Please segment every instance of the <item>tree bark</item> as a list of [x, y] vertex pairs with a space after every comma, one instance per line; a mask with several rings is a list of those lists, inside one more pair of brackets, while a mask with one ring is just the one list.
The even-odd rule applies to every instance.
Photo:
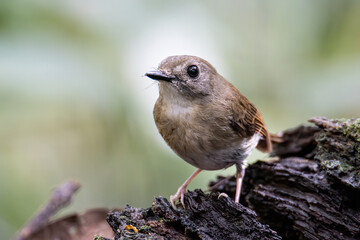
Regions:
[[[217, 181], [210, 183], [211, 193], [204, 194], [201, 190], [189, 191], [185, 196], [185, 206], [173, 209], [166, 198], [155, 197], [151, 208], [144, 209], [127, 206], [123, 211], [113, 211], [107, 214], [107, 221], [114, 233], [105, 236], [114, 236], [113, 240], [136, 239], [288, 239], [360, 239], [360, 119], [338, 120], [329, 120], [325, 118], [314, 118], [309, 121], [314, 125], [301, 126], [284, 132], [280, 134], [281, 141], [274, 144], [274, 150], [271, 155], [271, 161], [260, 161], [247, 168], [243, 184], [240, 205], [233, 202], [236, 185], [235, 177], [218, 177]], [[102, 213], [88, 214], [76, 222], [83, 224], [75, 238], [67, 237], [67, 239], [86, 239], [80, 237], [92, 235], [95, 230], [100, 234], [106, 232], [106, 228], [100, 227], [103, 217]], [[30, 236], [27, 226], [20, 236], [29, 239], [50, 239], [45, 236], [56, 236], [61, 239], [57, 232], [67, 233], [70, 227], [60, 228], [64, 224], [68, 226], [69, 219], [55, 223], [50, 223]], [[96, 240], [109, 240], [109, 238], [96, 236]], [[230, 197], [218, 194], [225, 193]]]
[[228, 197], [219, 197], [218, 194], [205, 194], [200, 190], [195, 190], [186, 194], [185, 199], [185, 209], [181, 208], [177, 210], [173, 209], [167, 200], [163, 197], [155, 198], [152, 207], [148, 209], [139, 209], [127, 206], [124, 211], [109, 213], [107, 220], [116, 234], [115, 239], [133, 239], [135, 236], [138, 239], [243, 239], [247, 240], [256, 239], [281, 239], [278, 235], [267, 226], [259, 222], [255, 213], [249, 209], [240, 204], [235, 204], [233, 200]]
[[[328, 120], [324, 118], [314, 118], [309, 121], [317, 126], [303, 126], [284, 132], [282, 143], [275, 145], [272, 156], [280, 159], [276, 162], [258, 162], [250, 166], [247, 170], [244, 182], [244, 189], [242, 203], [252, 209], [258, 214], [260, 222], [267, 224], [285, 239], [360, 239], [360, 127], [360, 119], [342, 120]], [[222, 190], [232, 195], [234, 191], [235, 180], [230, 178], [230, 183], [220, 186], [217, 190]]]
[[[324, 118], [314, 118], [310, 120], [316, 126], [302, 126], [283, 132], [281, 137], [282, 141], [274, 144], [274, 150], [271, 155], [274, 162], [258, 162], [248, 167], [246, 171], [241, 198], [241, 204], [236, 204], [232, 201], [235, 191], [235, 178], [218, 177], [218, 181], [210, 183], [211, 188], [215, 193], [205, 194], [199, 190], [186, 193], [184, 209], [174, 210], [165, 198], [160, 197], [155, 199], [152, 207], [148, 209], [139, 209], [128, 206], [124, 211], [108, 213], [108, 222], [116, 234], [115, 239], [130, 239], [134, 237], [156, 239], [334, 239], [360, 239], [360, 120], [356, 119], [344, 120], [328, 120]], [[224, 192], [231, 197], [219, 197], [218, 192]]]

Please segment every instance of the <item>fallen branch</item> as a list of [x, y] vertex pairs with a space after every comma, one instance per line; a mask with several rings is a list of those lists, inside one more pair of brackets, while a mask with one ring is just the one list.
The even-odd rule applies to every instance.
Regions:
[[61, 185], [55, 189], [50, 200], [44, 208], [40, 210], [38, 214], [23, 228], [15, 239], [16, 240], [26, 240], [27, 238], [41, 229], [49, 222], [50, 217], [54, 215], [57, 211], [66, 206], [71, 202], [72, 197], [76, 191], [80, 188], [80, 184], [74, 181], [70, 181]]

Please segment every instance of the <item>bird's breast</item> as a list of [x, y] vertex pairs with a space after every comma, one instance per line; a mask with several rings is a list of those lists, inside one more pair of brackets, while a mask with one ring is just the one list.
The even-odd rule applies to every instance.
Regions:
[[199, 135], [200, 132], [204, 132], [204, 130], [201, 126], [200, 120], [196, 113], [197, 109], [193, 106], [182, 106], [174, 104], [157, 103], [154, 109], [154, 117], [156, 125], [160, 133], [169, 146], [177, 153], [183, 155], [182, 153], [189, 152], [193, 151], [201, 145], [202, 139]]
[[229, 125], [225, 123], [224, 115], [219, 111], [209, 112], [201, 106], [194, 104], [190, 106], [171, 104], [166, 104], [160, 98], [155, 105], [154, 112], [154, 117], [158, 130], [164, 139], [174, 152], [186, 161], [196, 167], [207, 170], [216, 170], [228, 167], [246, 158], [258, 142], [259, 138], [244, 139], [235, 134]]

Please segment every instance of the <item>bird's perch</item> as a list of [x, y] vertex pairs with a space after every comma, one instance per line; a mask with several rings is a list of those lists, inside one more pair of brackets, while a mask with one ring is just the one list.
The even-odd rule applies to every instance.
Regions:
[[[314, 118], [310, 120], [314, 125], [302, 126], [283, 132], [281, 143], [275, 144], [272, 157], [278, 161], [266, 162], [257, 162], [247, 168], [241, 198], [241, 204], [235, 204], [232, 199], [235, 191], [235, 178], [230, 178], [218, 184], [225, 177], [221, 177], [215, 182], [211, 183], [213, 192], [204, 194], [200, 189], [187, 193], [185, 197], [185, 208], [174, 210], [166, 199], [162, 197], [155, 198], [152, 207], [144, 209], [128, 206], [122, 211], [113, 211], [108, 214], [107, 220], [115, 235], [114, 239], [259, 239], [360, 239], [360, 119], [338, 120], [330, 120], [323, 118]], [[219, 192], [224, 192], [231, 198], [219, 196]], [[106, 239], [101, 236], [95, 239]]]
[[[360, 119], [344, 120], [328, 120], [324, 118], [314, 118], [310, 120], [316, 126], [303, 126], [283, 132], [282, 143], [275, 144], [272, 157], [279, 159], [274, 162], [259, 162], [247, 167], [241, 201], [242, 205], [234, 203], [230, 198], [222, 197], [218, 198], [218, 193], [205, 194], [198, 190], [187, 193], [185, 200], [185, 209], [173, 210], [165, 198], [155, 198], [152, 208], [146, 209], [139, 209], [128, 206], [124, 211], [108, 213], [108, 221], [116, 234], [115, 239], [129, 239], [135, 235], [140, 238], [150, 237], [154, 239], [331, 239], [360, 239]], [[213, 191], [224, 192], [233, 197], [236, 185], [234, 177], [216, 187]], [[220, 182], [224, 177], [218, 177]]]

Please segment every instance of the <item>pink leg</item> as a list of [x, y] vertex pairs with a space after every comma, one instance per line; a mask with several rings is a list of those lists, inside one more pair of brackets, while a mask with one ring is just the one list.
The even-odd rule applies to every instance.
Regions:
[[175, 194], [170, 196], [170, 201], [173, 207], [173, 208], [177, 208], [175, 206], [175, 202], [180, 198], [181, 203], [184, 207], [184, 196], [186, 192], [186, 189], [189, 184], [202, 170], [203, 169], [197, 169], [185, 182], [185, 183], [180, 186]]
[[236, 179], [236, 185], [235, 202], [238, 203], [239, 203], [241, 191], [242, 184], [243, 178], [245, 174], [245, 172], [246, 164], [241, 164], [243, 165], [237, 166]]

